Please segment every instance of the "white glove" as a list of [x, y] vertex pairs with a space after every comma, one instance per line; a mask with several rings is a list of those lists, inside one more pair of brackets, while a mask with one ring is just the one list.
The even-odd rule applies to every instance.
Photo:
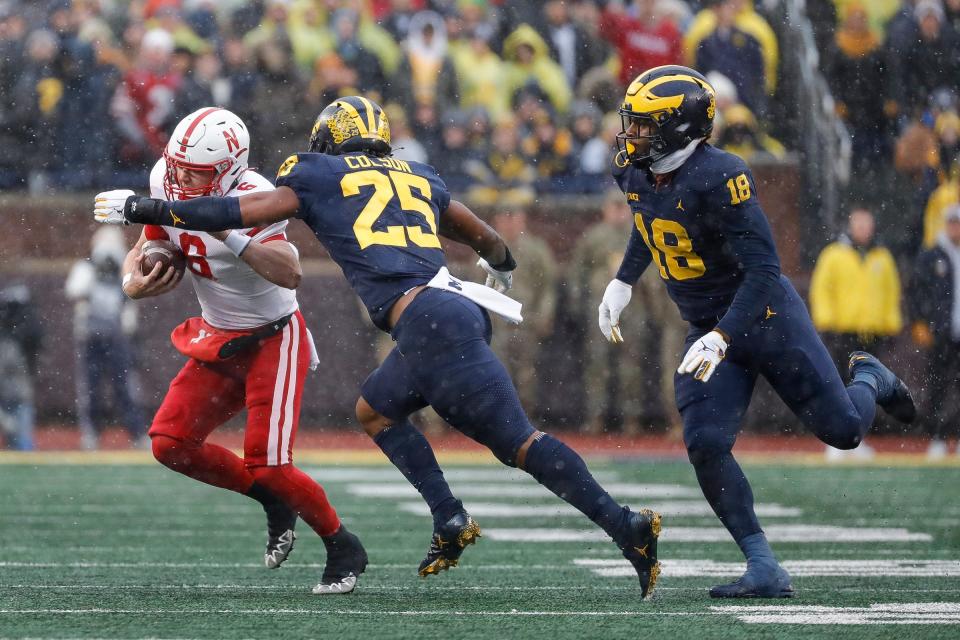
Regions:
[[477, 263], [487, 274], [485, 285], [503, 294], [512, 287], [512, 271], [499, 271], [495, 269], [484, 259], [480, 258]]
[[722, 335], [718, 331], [714, 330], [703, 336], [690, 347], [683, 359], [677, 371], [681, 374], [693, 373], [696, 380], [707, 382], [713, 374], [720, 363], [724, 358], [728, 345]]
[[619, 318], [621, 313], [630, 301], [632, 294], [632, 286], [625, 283], [615, 278], [606, 287], [599, 309], [599, 327], [605, 338], [610, 342], [616, 344], [624, 343], [619, 326]]
[[134, 191], [127, 189], [119, 189], [99, 193], [95, 198], [94, 218], [96, 222], [107, 224], [122, 225], [126, 225], [131, 224], [124, 218], [124, 208], [127, 197], [135, 195]]

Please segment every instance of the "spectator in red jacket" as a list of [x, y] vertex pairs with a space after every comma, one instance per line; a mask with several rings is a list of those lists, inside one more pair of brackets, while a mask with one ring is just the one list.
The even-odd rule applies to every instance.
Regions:
[[676, 24], [664, 14], [656, 10], [657, 0], [633, 0], [634, 17], [611, 5], [602, 14], [600, 30], [602, 35], [617, 48], [621, 63], [619, 80], [625, 87], [640, 73], [652, 67], [671, 64], [682, 64], [682, 45], [681, 34]]
[[132, 164], [151, 162], [162, 153], [167, 140], [168, 125], [175, 119], [174, 99], [182, 79], [172, 71], [171, 62], [174, 46], [173, 37], [166, 31], [155, 29], [145, 33], [141, 42], [138, 60], [134, 67], [126, 73], [114, 97], [111, 111], [120, 132], [122, 142], [120, 152], [121, 158]]

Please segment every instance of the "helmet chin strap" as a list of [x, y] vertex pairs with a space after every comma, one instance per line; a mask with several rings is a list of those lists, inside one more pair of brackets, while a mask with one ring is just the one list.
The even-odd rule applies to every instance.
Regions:
[[672, 172], [681, 166], [692, 154], [700, 143], [704, 141], [704, 138], [698, 138], [693, 140], [685, 147], [670, 153], [655, 161], [650, 166], [650, 171], [655, 174], [664, 174]]

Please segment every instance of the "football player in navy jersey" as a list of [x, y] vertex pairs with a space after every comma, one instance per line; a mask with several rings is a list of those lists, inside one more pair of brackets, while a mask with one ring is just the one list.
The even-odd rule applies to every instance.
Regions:
[[[452, 494], [427, 440], [409, 421], [409, 415], [429, 404], [452, 426], [489, 448], [502, 463], [522, 469], [604, 529], [637, 571], [643, 598], [653, 591], [659, 572], [656, 549], [661, 515], [647, 509], [636, 512], [618, 504], [593, 478], [580, 456], [561, 441], [531, 426], [506, 370], [490, 349], [491, 323], [486, 308], [519, 321], [519, 304], [499, 293], [510, 288], [515, 261], [499, 235], [462, 204], [454, 200], [432, 166], [392, 159], [388, 123], [380, 106], [361, 96], [341, 98], [322, 110], [313, 128], [308, 151], [291, 157], [279, 168], [276, 191], [233, 198], [200, 198], [176, 203], [137, 197], [126, 191], [98, 194], [95, 215], [100, 222], [172, 223], [186, 229], [213, 230], [262, 225], [295, 216], [305, 220], [342, 270], [365, 305], [375, 326], [390, 333], [398, 345], [364, 383], [356, 407], [357, 417], [369, 435], [425, 499], [433, 515], [434, 531], [428, 552], [418, 569], [422, 577], [456, 566], [465, 547], [480, 535], [480, 528]], [[490, 288], [458, 280], [448, 274], [439, 235], [467, 244], [477, 251]]]
[[846, 386], [815, 330], [806, 308], [790, 281], [782, 275], [774, 242], [750, 170], [740, 158], [708, 145], [715, 111], [714, 91], [701, 74], [683, 66], [662, 66], [641, 74], [628, 87], [620, 112], [623, 124], [612, 170], [633, 211], [635, 224], [619, 271], [607, 287], [599, 311], [600, 330], [611, 343], [624, 341], [617, 323], [631, 296], [631, 287], [652, 262], [689, 326], [684, 355], [675, 376], [676, 403], [683, 419], [685, 445], [705, 497], [747, 558], [747, 572], [733, 583], [711, 588], [712, 598], [792, 597], [793, 587], [766, 540], [754, 511], [751, 487], [731, 452], [758, 375], [764, 376], [788, 406], [825, 443], [844, 450], [857, 447], [872, 423], [877, 403], [897, 419], [910, 423], [916, 413], [906, 385], [869, 353], [853, 352], [849, 365], [850, 384]]

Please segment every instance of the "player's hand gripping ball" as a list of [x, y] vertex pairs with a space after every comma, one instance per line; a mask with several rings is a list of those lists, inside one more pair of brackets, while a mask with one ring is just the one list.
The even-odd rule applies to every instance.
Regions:
[[149, 274], [154, 268], [157, 263], [161, 264], [160, 274], [165, 274], [171, 265], [176, 271], [175, 281], [179, 281], [184, 275], [186, 267], [186, 259], [179, 247], [166, 240], [149, 240], [142, 245], [141, 252], [143, 256], [142, 269], [143, 274]]

